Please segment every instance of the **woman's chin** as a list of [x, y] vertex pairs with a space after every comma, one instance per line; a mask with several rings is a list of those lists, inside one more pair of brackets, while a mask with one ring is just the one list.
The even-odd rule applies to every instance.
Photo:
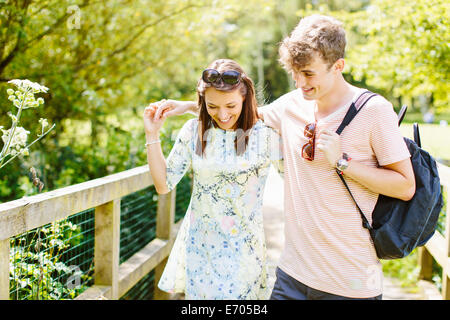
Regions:
[[236, 122], [231, 120], [228, 120], [230, 121], [224, 123], [218, 120], [215, 120], [216, 123], [219, 128], [223, 130], [233, 130], [234, 126]]

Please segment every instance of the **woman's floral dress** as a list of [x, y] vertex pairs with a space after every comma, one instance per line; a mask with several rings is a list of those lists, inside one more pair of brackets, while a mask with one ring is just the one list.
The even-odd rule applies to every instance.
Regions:
[[192, 165], [193, 171], [193, 189], [189, 207], [181, 226], [158, 286], [162, 290], [169, 292], [184, 292], [186, 299], [268, 299], [270, 294], [267, 282], [266, 250], [263, 224], [262, 207], [264, 187], [271, 162], [281, 173], [282, 167], [281, 138], [275, 131], [259, 120], [248, 134], [249, 139], [246, 151], [237, 157], [234, 143], [236, 132], [213, 128], [206, 132], [207, 144], [204, 158], [195, 153], [198, 136], [198, 119], [191, 119], [183, 126], [167, 160], [167, 187], [172, 190]]

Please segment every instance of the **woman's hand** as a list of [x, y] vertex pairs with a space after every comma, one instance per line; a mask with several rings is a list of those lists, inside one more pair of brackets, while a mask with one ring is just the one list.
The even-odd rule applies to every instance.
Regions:
[[144, 126], [146, 134], [151, 135], [156, 135], [160, 132], [159, 131], [167, 116], [163, 112], [161, 117], [156, 118], [155, 115], [159, 105], [162, 102], [155, 102], [157, 103], [152, 103], [148, 106], [145, 109], [143, 114]]

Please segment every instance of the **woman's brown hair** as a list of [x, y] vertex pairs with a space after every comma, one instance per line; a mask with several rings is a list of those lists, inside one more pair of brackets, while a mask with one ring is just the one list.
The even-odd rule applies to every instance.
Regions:
[[[248, 142], [248, 132], [254, 125], [258, 119], [257, 108], [257, 103], [253, 81], [246, 75], [240, 65], [234, 61], [229, 59], [220, 59], [211, 63], [207, 69], [214, 69], [221, 73], [232, 70], [241, 73], [241, 80], [239, 84], [232, 86], [228, 85], [216, 86], [212, 87], [221, 91], [228, 91], [239, 90], [244, 98], [242, 110], [240, 115], [236, 123], [236, 132], [235, 149], [238, 156], [245, 152]], [[205, 97], [205, 90], [213, 85], [205, 82], [200, 78], [197, 87], [198, 104], [200, 108], [199, 117], [199, 125], [201, 125], [199, 132], [199, 138], [197, 142], [196, 153], [203, 156], [207, 141], [205, 134], [212, 126], [217, 127], [217, 125], [207, 112]]]

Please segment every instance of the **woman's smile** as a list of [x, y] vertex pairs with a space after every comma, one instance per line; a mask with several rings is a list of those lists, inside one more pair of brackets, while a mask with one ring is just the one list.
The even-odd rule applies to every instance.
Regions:
[[227, 124], [232, 118], [232, 116], [228, 117], [230, 118], [223, 119], [219, 119], [219, 122], [223, 124]]

